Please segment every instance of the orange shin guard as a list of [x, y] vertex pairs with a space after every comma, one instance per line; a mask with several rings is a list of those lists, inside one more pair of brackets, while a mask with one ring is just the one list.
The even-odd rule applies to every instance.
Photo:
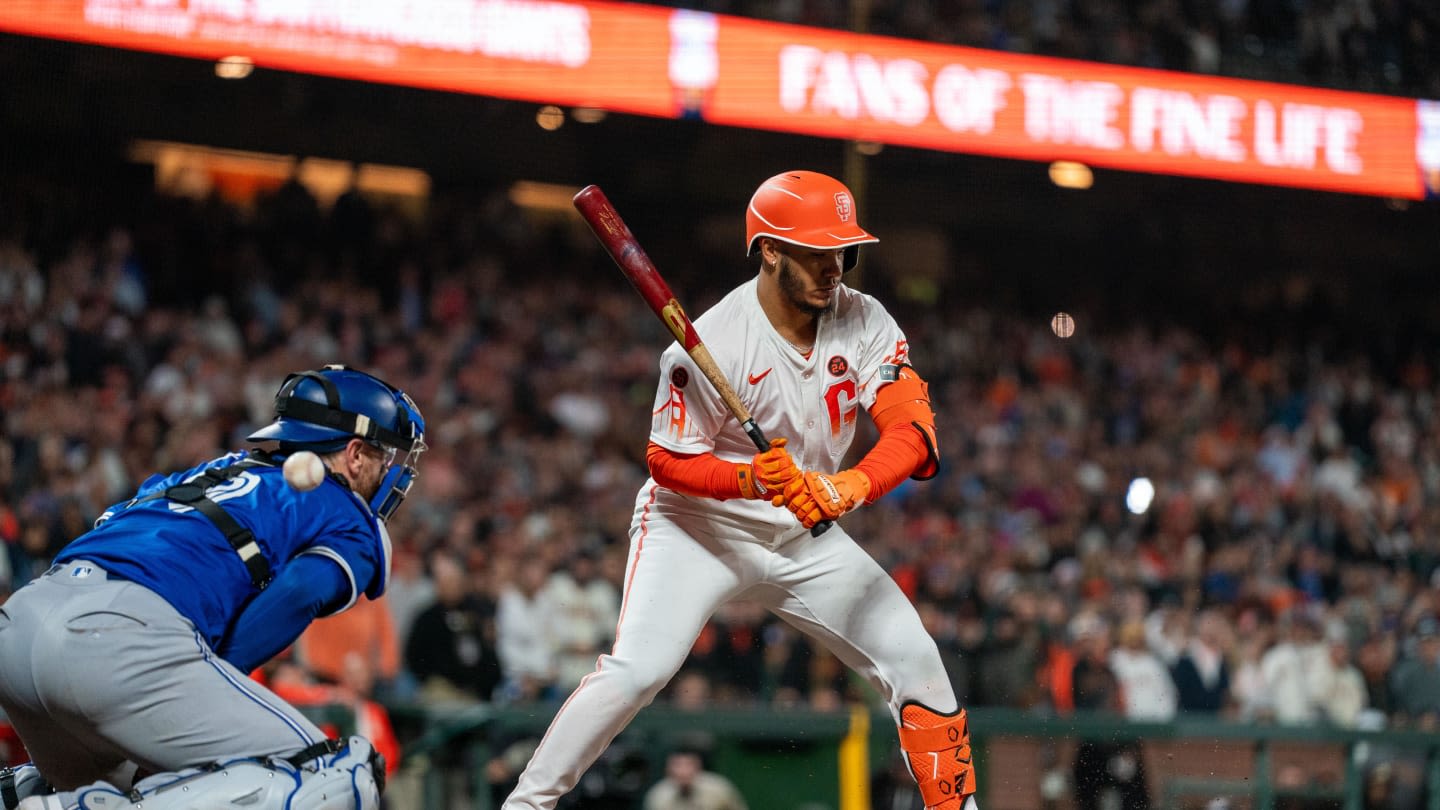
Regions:
[[914, 701], [902, 705], [899, 737], [901, 746], [928, 810], [960, 810], [966, 797], [976, 791], [967, 716], [963, 708], [950, 715], [940, 713]]

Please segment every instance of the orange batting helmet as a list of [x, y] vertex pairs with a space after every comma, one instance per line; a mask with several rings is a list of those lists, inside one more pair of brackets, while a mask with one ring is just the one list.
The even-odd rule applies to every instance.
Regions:
[[877, 238], [859, 226], [853, 196], [845, 185], [838, 180], [817, 172], [799, 170], [785, 172], [765, 180], [755, 192], [746, 211], [747, 255], [753, 253], [760, 237], [769, 237], [795, 245], [826, 250], [844, 249], [844, 270], [850, 270], [858, 261], [858, 245], [878, 242]]

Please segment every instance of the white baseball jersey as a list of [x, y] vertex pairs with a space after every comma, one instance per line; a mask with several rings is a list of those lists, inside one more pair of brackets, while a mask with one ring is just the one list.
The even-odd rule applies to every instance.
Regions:
[[[758, 302], [758, 278], [739, 286], [694, 322], [720, 369], [767, 438], [787, 438], [787, 449], [801, 469], [837, 472], [853, 440], [859, 411], [873, 406], [878, 389], [894, 379], [894, 366], [908, 362], [908, 342], [899, 327], [877, 299], [840, 284], [834, 309], [819, 319], [815, 345], [807, 359], [775, 330]], [[660, 382], [653, 408], [651, 441], [679, 454], [713, 453], [722, 460], [748, 462], [758, 449], [678, 342], [662, 354]], [[700, 516], [767, 533], [799, 524], [790, 512], [764, 501], [737, 499], [725, 501], [687, 496], [656, 485], [653, 479], [640, 491], [636, 506], [660, 514]]]

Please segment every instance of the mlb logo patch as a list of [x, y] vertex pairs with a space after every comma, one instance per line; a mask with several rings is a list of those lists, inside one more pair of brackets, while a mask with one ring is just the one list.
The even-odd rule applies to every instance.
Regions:
[[92, 575], [94, 569], [92, 567], [84, 565], [76, 565], [70, 571], [70, 576], [73, 578], [86, 578]]
[[849, 194], [845, 192], [836, 192], [834, 196], [835, 204], [840, 221], [845, 222], [849, 221], [853, 212], [853, 205]]

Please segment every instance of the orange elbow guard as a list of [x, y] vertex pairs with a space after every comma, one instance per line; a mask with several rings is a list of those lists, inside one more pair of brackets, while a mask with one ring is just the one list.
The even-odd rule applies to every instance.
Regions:
[[880, 388], [870, 412], [873, 421], [882, 436], [889, 430], [896, 427], [910, 427], [917, 431], [926, 448], [926, 458], [910, 475], [917, 480], [928, 480], [938, 472], [938, 443], [935, 431], [935, 419], [928, 392], [928, 384], [908, 365], [883, 367], [881, 374], [893, 373], [894, 381]]

